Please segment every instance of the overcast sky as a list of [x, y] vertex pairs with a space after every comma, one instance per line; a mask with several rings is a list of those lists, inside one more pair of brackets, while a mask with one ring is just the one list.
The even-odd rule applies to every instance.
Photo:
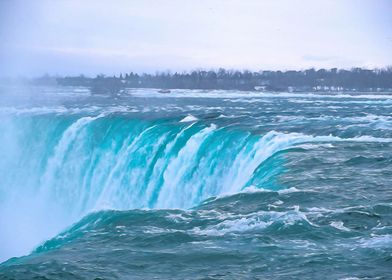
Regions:
[[34, 1], [0, 0], [0, 76], [13, 76], [17, 75], [38, 76], [44, 73], [57, 74], [83, 74], [93, 75], [99, 73], [109, 74], [132, 71], [143, 72], [152, 72], [169, 69], [174, 71], [189, 70], [195, 68], [229, 68], [259, 70], [318, 68], [349, 68], [356, 66], [372, 68], [392, 65], [392, 1], [388, 0], [240, 0], [236, 1], [224, 0], [112, 0], [108, 1], [90, 0], [38, 0]]

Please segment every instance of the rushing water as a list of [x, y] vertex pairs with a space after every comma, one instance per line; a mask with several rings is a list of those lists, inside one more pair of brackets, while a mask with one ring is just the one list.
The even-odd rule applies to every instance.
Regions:
[[30, 88], [2, 87], [0, 102], [0, 260], [0, 279], [30, 279], [38, 276], [44, 279], [149, 279], [154, 278], [181, 279], [387, 279], [392, 272], [392, 95], [384, 94], [241, 93], [233, 91], [196, 91], [176, 90], [169, 94], [160, 94], [153, 90], [129, 90], [115, 96], [93, 96], [85, 88]]

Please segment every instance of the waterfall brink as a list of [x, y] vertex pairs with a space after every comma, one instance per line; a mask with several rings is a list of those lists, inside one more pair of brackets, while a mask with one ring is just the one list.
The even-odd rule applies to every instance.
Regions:
[[[211, 197], [239, 192], [248, 186], [264, 187], [263, 175], [276, 171], [261, 170], [264, 162], [280, 152], [301, 143], [312, 142], [355, 141], [390, 141], [390, 139], [380, 139], [369, 137], [346, 139], [330, 136], [309, 136], [295, 133], [287, 134], [272, 131], [262, 136], [239, 130], [232, 130], [211, 125], [207, 126], [197, 122], [184, 122], [146, 121], [111, 115], [86, 116], [82, 117], [54, 115], [49, 118], [44, 116], [10, 116], [1, 123], [1, 130], [5, 133], [1, 136], [0, 161], [2, 181], [0, 185], [1, 203], [1, 216], [6, 215], [7, 219], [2, 218], [1, 227], [6, 229], [0, 239], [7, 241], [5, 251], [10, 250], [15, 255], [26, 251], [79, 219], [90, 212], [105, 209], [123, 210], [141, 208], [175, 208], [188, 209]], [[26, 236], [26, 231], [32, 232], [30, 241]], [[14, 248], [23, 248], [16, 253]]]

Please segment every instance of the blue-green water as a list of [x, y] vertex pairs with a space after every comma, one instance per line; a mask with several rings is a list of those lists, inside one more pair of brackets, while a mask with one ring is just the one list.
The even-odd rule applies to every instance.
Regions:
[[0, 93], [0, 262], [0, 278], [9, 279], [342, 279], [390, 279], [392, 261], [392, 95], [384, 94], [247, 93], [231, 91], [174, 91], [170, 94], [160, 94], [153, 90], [130, 90], [115, 96], [93, 96], [85, 88], [20, 88], [2, 87]]

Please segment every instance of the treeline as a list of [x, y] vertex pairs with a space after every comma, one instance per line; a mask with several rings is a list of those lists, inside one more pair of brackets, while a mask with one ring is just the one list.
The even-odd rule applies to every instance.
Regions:
[[359, 68], [354, 68], [350, 70], [339, 69], [335, 68], [331, 69], [311, 69], [300, 71], [261, 71], [257, 72], [220, 69], [217, 71], [194, 70], [196, 71], [178, 73], [164, 72], [153, 74], [126, 73], [115, 76], [98, 75], [94, 78], [86, 77], [82, 75], [77, 77], [60, 77], [56, 79], [57, 83], [61, 85], [72, 86], [84, 86], [91, 87], [95, 93], [115, 92], [124, 88], [151, 88], [174, 89], [224, 89], [247, 90], [282, 91], [290, 90], [291, 91], [347, 91], [351, 90], [358, 91], [376, 91], [392, 89], [392, 67], [387, 68], [371, 70]]

